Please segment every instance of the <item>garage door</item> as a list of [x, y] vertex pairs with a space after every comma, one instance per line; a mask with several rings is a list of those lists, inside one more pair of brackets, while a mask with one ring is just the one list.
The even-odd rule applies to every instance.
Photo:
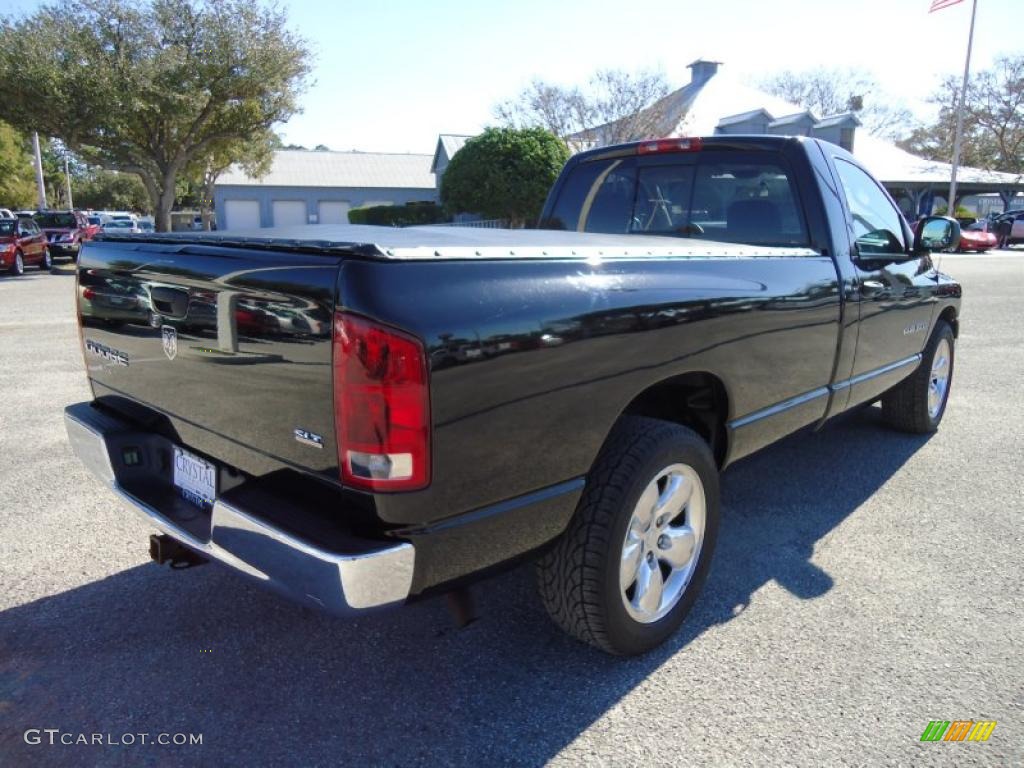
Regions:
[[301, 225], [306, 224], [306, 203], [303, 201], [281, 200], [276, 200], [272, 202], [273, 224], [274, 227]]
[[319, 222], [322, 224], [349, 224], [348, 213], [350, 207], [349, 202], [345, 201], [319, 201]]
[[235, 230], [255, 229], [260, 227], [259, 202], [254, 200], [227, 199], [224, 204], [226, 230]]

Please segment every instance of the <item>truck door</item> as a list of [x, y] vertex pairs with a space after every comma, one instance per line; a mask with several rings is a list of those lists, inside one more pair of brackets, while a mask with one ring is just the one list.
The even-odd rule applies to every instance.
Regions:
[[889, 196], [871, 176], [855, 164], [841, 157], [834, 157], [834, 163], [848, 206], [848, 222], [855, 247], [854, 264], [859, 290], [860, 321], [854, 362], [849, 381], [836, 383], [849, 386], [848, 406], [869, 400], [888, 389], [912, 371], [928, 338], [936, 284], [931, 259], [926, 255], [911, 255], [912, 247], [907, 241], [901, 215]]

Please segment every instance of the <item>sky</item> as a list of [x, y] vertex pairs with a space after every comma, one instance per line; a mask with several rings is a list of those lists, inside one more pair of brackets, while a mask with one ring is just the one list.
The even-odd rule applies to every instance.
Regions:
[[[438, 133], [474, 134], [493, 122], [493, 105], [518, 94], [534, 77], [567, 85], [583, 84], [597, 68], [660, 69], [673, 89], [689, 82], [688, 62], [701, 58], [724, 62], [723, 69], [754, 84], [760, 78], [785, 69], [858, 67], [872, 74], [886, 93], [926, 119], [932, 112], [925, 100], [945, 75], [962, 75], [972, 0], [929, 14], [930, 0], [647, 0], [637, 3], [602, 0], [519, 0], [499, 3], [491, 0], [283, 0], [293, 28], [308, 39], [315, 54], [314, 83], [302, 98], [303, 112], [278, 129], [287, 142], [311, 147], [321, 144], [339, 150], [433, 153]], [[1024, 0], [979, 0], [971, 70], [988, 67], [998, 54], [1024, 52]], [[39, 3], [28, 0], [9, 0], [15, 11], [30, 12]]]

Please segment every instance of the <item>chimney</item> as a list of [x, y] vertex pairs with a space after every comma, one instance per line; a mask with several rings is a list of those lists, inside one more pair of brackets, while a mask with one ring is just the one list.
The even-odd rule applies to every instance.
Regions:
[[718, 67], [723, 63], [721, 62], [699, 59], [687, 65], [691, 70], [691, 84], [702, 84], [706, 82], [717, 73]]

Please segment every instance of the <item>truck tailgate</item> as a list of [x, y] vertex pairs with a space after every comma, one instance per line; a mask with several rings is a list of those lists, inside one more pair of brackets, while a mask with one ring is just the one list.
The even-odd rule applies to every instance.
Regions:
[[289, 466], [336, 477], [337, 457], [333, 418], [331, 360], [331, 327], [341, 255], [241, 249], [216, 246], [117, 242], [89, 243], [79, 260], [77, 296], [88, 375], [97, 403], [137, 420], [148, 421], [188, 449], [258, 475]]

